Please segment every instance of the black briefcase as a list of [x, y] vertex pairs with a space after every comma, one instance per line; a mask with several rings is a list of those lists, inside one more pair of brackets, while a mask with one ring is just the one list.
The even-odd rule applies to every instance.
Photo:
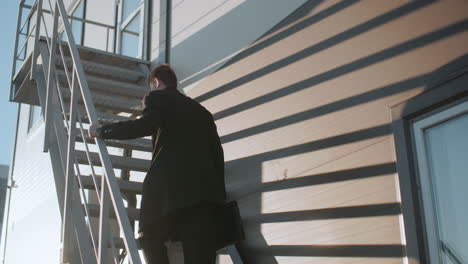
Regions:
[[218, 240], [216, 244], [216, 248], [217, 250], [225, 247], [242, 241], [245, 239], [245, 235], [242, 220], [240, 215], [240, 211], [238, 205], [236, 201], [231, 201], [226, 203], [220, 208], [219, 213], [219, 220], [220, 226], [218, 226]]

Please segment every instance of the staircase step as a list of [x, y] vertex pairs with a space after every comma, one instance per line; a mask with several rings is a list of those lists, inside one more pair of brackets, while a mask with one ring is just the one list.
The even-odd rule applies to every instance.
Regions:
[[[126, 116], [122, 116], [117, 114], [110, 113], [99, 111], [96, 112], [99, 121], [106, 123], [109, 122], [113, 122], [129, 120], [130, 118]], [[89, 124], [89, 120], [87, 116], [86, 111], [83, 105], [79, 105], [79, 110], [82, 116], [82, 122], [86, 124]], [[67, 112], [67, 118], [69, 117], [68, 113], [69, 107], [69, 103], [65, 105]]]
[[[139, 218], [140, 210], [136, 208], [128, 207], [124, 208], [126, 209], [130, 221], [137, 221]], [[96, 204], [89, 204], [88, 202], [87, 206], [90, 214], [90, 217], [99, 217], [100, 215], [100, 205]], [[109, 210], [109, 217], [115, 219], [116, 219], [115, 213], [113, 209], [111, 207]], [[84, 211], [84, 206], [82, 203], [82, 207]]]
[[[151, 162], [150, 160], [141, 159], [129, 157], [125, 157], [112, 155], [109, 155], [112, 164], [114, 168], [121, 169], [127, 169], [136, 171], [147, 172], [150, 166]], [[76, 156], [78, 163], [87, 165], [89, 164], [86, 155], [86, 151], [76, 150]], [[94, 152], [90, 152], [90, 156], [94, 166], [100, 166], [101, 164], [100, 159], [98, 153]]]
[[[137, 138], [139, 139], [125, 140], [106, 140], [107, 147], [108, 146], [121, 148], [125, 148], [135, 150], [143, 151], [152, 152], [152, 143], [150, 139], [142, 138]], [[86, 140], [89, 144], [90, 143], [94, 144], [94, 140], [93, 140], [87, 136], [88, 134], [88, 130], [85, 130]], [[84, 142], [80, 132], [78, 132], [78, 135], [76, 140], [80, 142]]]
[[[79, 55], [81, 59], [82, 63], [86, 64], [86, 62], [92, 62], [104, 65], [105, 66], [110, 66], [117, 67], [125, 69], [137, 71], [140, 69], [140, 65], [145, 65], [147, 68], [151, 63], [149, 61], [136, 58], [108, 52], [101, 50], [77, 45]], [[62, 46], [65, 58], [70, 58], [70, 54], [67, 42], [62, 42]], [[45, 42], [45, 39], [41, 37], [41, 42]], [[58, 50], [58, 54], [60, 54]]]
[[[131, 82], [137, 82], [142, 79], [146, 80], [147, 74], [146, 70], [150, 71], [149, 70], [147, 65], [142, 64], [142, 67], [134, 69], [118, 67], [113, 65], [98, 63], [94, 61], [89, 61], [83, 60], [82, 62], [84, 70], [87, 75], [91, 74], [96, 75], [103, 77], [108, 78], [123, 80]], [[63, 68], [63, 63], [61, 58], [57, 55], [56, 64], [59, 68]], [[65, 57], [65, 61], [69, 68], [69, 70], [71, 69], [72, 61], [70, 57]], [[143, 66], [147, 68], [143, 72], [142, 70]]]
[[[101, 109], [105, 111], [111, 110], [117, 112], [123, 112], [137, 115], [141, 114], [142, 108], [141, 101], [135, 100], [130, 100], [120, 97], [116, 96], [112, 96], [101, 94], [93, 93], [91, 97], [96, 109]], [[62, 94], [63, 98], [67, 104], [70, 100], [70, 96], [71, 92], [68, 88], [62, 88]], [[82, 99], [80, 97], [79, 105], [83, 105]]]
[[[115, 94], [128, 97], [134, 100], [141, 100], [148, 91], [146, 85], [140, 85], [133, 83], [118, 80], [106, 79], [102, 77], [87, 74], [86, 78], [88, 85], [91, 91], [99, 91], [108, 94]], [[57, 68], [58, 75], [60, 82], [62, 88], [69, 89], [67, 79], [64, 71]]]
[[[143, 189], [143, 184], [142, 182], [138, 182], [119, 179], [117, 179], [121, 192], [129, 193], [134, 194], [141, 194]], [[81, 181], [85, 189], [90, 189], [95, 190], [95, 186], [93, 181], [92, 176], [80, 176]], [[101, 180], [101, 176], [97, 174], [96, 178], [97, 184], [100, 189]]]

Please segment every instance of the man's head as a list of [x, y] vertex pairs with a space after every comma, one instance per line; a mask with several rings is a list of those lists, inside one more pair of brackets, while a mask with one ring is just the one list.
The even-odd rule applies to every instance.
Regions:
[[148, 77], [148, 86], [149, 84], [151, 90], [170, 89], [177, 89], [177, 78], [175, 73], [173, 69], [167, 64], [161, 64], [157, 66], [150, 72], [150, 73]]

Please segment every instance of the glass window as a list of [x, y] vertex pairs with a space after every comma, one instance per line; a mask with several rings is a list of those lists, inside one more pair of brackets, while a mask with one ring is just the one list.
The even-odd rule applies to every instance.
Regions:
[[30, 107], [29, 122], [28, 127], [28, 131], [38, 123], [38, 121], [42, 119], [41, 109], [39, 106], [31, 105]]
[[[83, 26], [83, 22], [72, 19], [70, 19], [71, 28], [73, 33], [73, 36], [77, 45], [82, 45], [83, 41], [82, 38]], [[77, 7], [76, 7], [72, 13], [72, 16], [84, 19], [84, 1], [86, 0], [81, 0]], [[67, 41], [67, 36], [66, 38], [65, 33], [63, 33], [62, 38], [62, 40]]]
[[139, 57], [139, 45], [140, 37], [138, 31], [139, 33], [140, 21], [140, 14], [136, 16], [135, 16], [131, 22], [127, 25], [122, 33], [122, 44], [121, 53], [124, 55], [134, 57]]
[[468, 103], [467, 102], [414, 123], [414, 131], [422, 193], [424, 211], [430, 258], [432, 263], [468, 263], [468, 225], [468, 209], [466, 205], [468, 197]]
[[124, 21], [128, 18], [131, 13], [135, 11], [135, 10], [143, 0], [124, 0], [123, 3], [123, 21]]

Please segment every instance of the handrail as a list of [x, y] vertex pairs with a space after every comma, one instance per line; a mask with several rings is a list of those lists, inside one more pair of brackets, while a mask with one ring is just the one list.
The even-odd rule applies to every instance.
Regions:
[[[112, 204], [116, 212], [115, 214], [120, 227], [124, 234], [124, 241], [128, 254], [129, 258], [134, 264], [141, 263], [133, 233], [130, 229], [130, 225], [127, 213], [124, 206], [120, 191], [111, 163], [105, 143], [103, 140], [98, 138], [96, 141], [98, 147], [101, 164], [105, 172], [102, 178], [101, 193], [101, 213], [100, 228], [101, 232], [100, 237], [100, 251], [107, 247], [107, 243], [102, 242], [103, 218], [102, 213], [106, 206], [106, 190], [105, 186], [107, 185]], [[90, 91], [84, 75], [84, 70], [78, 52], [71, 29], [63, 3], [61, 0], [57, 0], [56, 4], [61, 15], [67, 38], [71, 56], [75, 69], [82, 97], [90, 122], [90, 123], [98, 122], [96, 111], [93, 103], [92, 102]]]
[[[73, 236], [70, 225], [73, 221], [69, 218], [73, 213], [70, 205], [71, 193], [75, 190], [72, 183], [76, 176], [81, 187], [81, 174], [76, 157], [76, 129], [80, 129], [86, 149], [87, 159], [92, 170], [93, 180], [97, 191], [99, 190], [92, 163], [89, 150], [84, 131], [78, 106], [78, 97], [82, 99], [90, 123], [98, 121], [96, 112], [73, 34], [67, 13], [62, 0], [57, 0], [53, 9], [53, 27], [52, 32], [45, 32], [50, 35], [51, 42], [47, 37], [48, 57], [45, 104], [45, 134], [44, 151], [48, 149], [48, 136], [51, 129], [54, 109], [53, 105], [54, 89], [57, 89], [60, 103], [68, 131], [68, 138], [65, 167], [65, 196], [62, 238], [65, 249], [69, 240], [65, 238], [66, 233]], [[105, 251], [110, 243], [114, 261], [118, 260], [113, 239], [110, 235], [108, 224], [109, 209], [113, 209], [120, 229], [123, 234], [123, 239], [129, 260], [135, 264], [140, 264], [141, 262], [133, 231], [130, 226], [129, 218], [124, 206], [123, 201], [110, 159], [105, 142], [101, 139], [96, 139], [101, 166], [105, 171], [101, 178], [100, 191], [98, 198], [100, 206], [99, 231], [99, 238], [97, 246], [88, 222], [88, 226], [97, 263], [107, 263]], [[67, 82], [70, 89], [70, 111], [68, 120], [66, 117], [62, 94], [55, 64], [56, 60], [57, 45], [66, 71]], [[59, 39], [59, 19], [61, 19], [64, 33], [68, 40], [65, 44], [69, 49], [72, 65], [71, 82], [62, 48], [62, 43]], [[36, 0], [38, 15], [35, 31], [40, 33], [41, 18], [45, 22], [42, 16], [42, 0]], [[39, 33], [34, 44], [34, 53], [31, 65], [32, 69], [37, 68], [38, 45]], [[67, 250], [62, 250], [62, 261], [68, 260]], [[88, 217], [91, 217], [85, 200], [84, 208]], [[76, 120], [79, 120], [79, 128], [76, 128]]]
[[[24, 61], [29, 54], [24, 54], [23, 59], [19, 58], [21, 53], [29, 43], [30, 37], [35, 30], [28, 30], [29, 32], [23, 33], [23, 31], [27, 25], [32, 25], [35, 27], [37, 20], [35, 24], [31, 19], [38, 7], [38, 0], [35, 0], [32, 5], [28, 5], [20, 2], [19, 6], [17, 22], [16, 35], [14, 47], [14, 53], [12, 67], [12, 71], [11, 80], [14, 81], [18, 69], [17, 64], [18, 61]], [[105, 28], [107, 33], [106, 46], [105, 52], [119, 53], [115, 50], [113, 50], [112, 45], [109, 49], [109, 44], [110, 34], [111, 30], [116, 30], [116, 26], [103, 23], [87, 19], [81, 18], [71, 15], [69, 15], [68, 18], [69, 19], [83, 23]], [[40, 8], [41, 13], [43, 13], [54, 16], [53, 11], [51, 5], [50, 0], [48, 0], [49, 6], [51, 10]], [[19, 36], [21, 35], [29, 36], [27, 39], [26, 37], [19, 52]], [[125, 31], [125, 32], [135, 36], [139, 36], [138, 32]], [[13, 100], [13, 84], [10, 93], [10, 100]], [[29, 13], [22, 22], [22, 16], [25, 11]], [[63, 32], [62, 26], [59, 27], [59, 33]], [[44, 16], [42, 16], [43, 23], [45, 26]], [[117, 39], [112, 40], [117, 42]], [[46, 36], [50, 35], [46, 33]]]

